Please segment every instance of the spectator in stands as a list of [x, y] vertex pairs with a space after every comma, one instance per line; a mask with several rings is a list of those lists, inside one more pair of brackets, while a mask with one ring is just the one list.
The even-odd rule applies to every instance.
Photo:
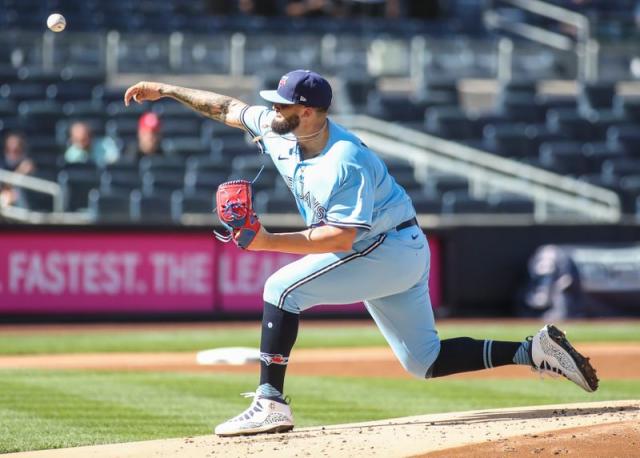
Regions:
[[164, 155], [165, 151], [163, 150], [161, 142], [162, 136], [161, 129], [162, 125], [159, 116], [152, 112], [147, 112], [140, 117], [138, 122], [137, 141], [128, 144], [125, 154], [125, 159], [136, 162], [142, 158], [153, 155]]
[[[0, 168], [16, 173], [28, 175], [34, 172], [35, 168], [34, 162], [28, 157], [25, 139], [21, 134], [15, 133], [9, 133], [5, 139], [4, 146], [4, 153], [0, 160]], [[0, 185], [0, 206], [11, 206], [9, 205], [23, 206], [23, 198], [19, 189], [6, 185]]]
[[114, 140], [109, 137], [94, 138], [90, 127], [87, 123], [81, 122], [76, 122], [71, 125], [70, 130], [69, 146], [66, 151], [64, 156], [67, 163], [80, 163], [93, 162], [100, 166], [115, 162], [119, 157], [119, 150]]

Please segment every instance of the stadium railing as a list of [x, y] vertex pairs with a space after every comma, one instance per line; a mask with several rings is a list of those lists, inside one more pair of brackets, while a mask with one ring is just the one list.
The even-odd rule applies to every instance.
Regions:
[[470, 182], [472, 195], [483, 197], [493, 190], [513, 193], [531, 198], [534, 203], [534, 220], [540, 222], [561, 218], [567, 215], [572, 215], [578, 219], [605, 222], [618, 222], [621, 217], [621, 209], [619, 197], [614, 192], [569, 177], [546, 171], [521, 163], [486, 153], [480, 150], [403, 127], [360, 115], [338, 117], [338, 121], [350, 128], [366, 143], [373, 145], [382, 154], [406, 160], [414, 165], [417, 174], [426, 174], [429, 170], [433, 170], [467, 176]]

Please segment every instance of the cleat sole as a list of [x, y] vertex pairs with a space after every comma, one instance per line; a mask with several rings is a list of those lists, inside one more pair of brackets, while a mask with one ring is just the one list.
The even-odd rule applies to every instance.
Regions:
[[549, 336], [555, 343], [569, 353], [569, 354], [575, 362], [578, 369], [586, 381], [592, 392], [597, 391], [599, 384], [599, 380], [595, 369], [591, 364], [589, 358], [583, 356], [573, 347], [565, 337], [565, 333], [552, 324], [547, 326]]

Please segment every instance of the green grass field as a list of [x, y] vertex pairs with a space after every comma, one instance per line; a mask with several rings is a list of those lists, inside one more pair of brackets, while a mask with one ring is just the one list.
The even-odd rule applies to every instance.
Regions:
[[[238, 393], [255, 389], [258, 375], [85, 371], [0, 370], [0, 453], [94, 444], [210, 434], [214, 425], [244, 409], [249, 403]], [[640, 382], [636, 380], [603, 380], [599, 392], [589, 395], [565, 380], [540, 380], [532, 374], [531, 380], [472, 380], [442, 379], [425, 381], [366, 378], [292, 376], [287, 379], [287, 394], [292, 397], [297, 427], [370, 420], [428, 413], [498, 407], [556, 403], [640, 398]], [[94, 332], [44, 335], [4, 333], [0, 339], [0, 354], [15, 354], [114, 351], [189, 351], [218, 346], [258, 345], [258, 325], [254, 330], [218, 330], [214, 333], [200, 329], [189, 331]], [[355, 346], [386, 345], [375, 327], [351, 326], [323, 329], [310, 326], [301, 330], [298, 347]], [[564, 324], [574, 342], [615, 341], [619, 342], [640, 341], [640, 323]], [[454, 324], [440, 326], [441, 336], [467, 335], [500, 339], [518, 339], [535, 331], [536, 326], [509, 323], [505, 325]]]
[[[160, 351], [171, 352], [192, 351], [225, 346], [259, 346], [260, 324], [256, 323], [246, 328], [231, 327], [225, 330], [224, 325], [212, 331], [200, 328], [184, 329], [131, 330], [117, 331], [90, 330], [65, 334], [53, 333], [0, 333], [0, 355], [105, 352], [129, 352]], [[357, 325], [330, 328], [318, 327], [313, 322], [303, 323], [295, 348], [344, 347], [366, 347], [387, 345], [379, 331], [373, 324], [369, 326]], [[538, 324], [520, 324], [510, 321], [487, 324], [475, 322], [463, 323], [459, 322], [438, 324], [438, 328], [441, 338], [464, 336], [502, 340], [521, 340], [526, 336], [536, 332], [542, 326]], [[566, 331], [572, 342], [640, 342], [640, 320], [627, 323], [617, 321], [609, 323], [567, 323], [558, 325]]]

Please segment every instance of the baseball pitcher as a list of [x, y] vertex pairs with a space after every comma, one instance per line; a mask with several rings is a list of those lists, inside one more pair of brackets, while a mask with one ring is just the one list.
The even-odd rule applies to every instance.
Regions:
[[265, 282], [260, 357], [260, 381], [249, 408], [237, 416], [217, 426], [214, 433], [223, 436], [287, 431], [294, 427], [290, 404], [283, 394], [285, 374], [291, 351], [297, 337], [300, 313], [318, 304], [344, 304], [363, 301], [368, 310], [404, 368], [416, 377], [425, 379], [513, 364], [519, 364], [562, 375], [590, 393], [598, 388], [598, 378], [588, 359], [579, 354], [555, 326], [549, 325], [520, 342], [478, 340], [466, 337], [439, 340], [428, 292], [429, 250], [426, 237], [418, 225], [412, 203], [404, 189], [395, 182], [381, 159], [356, 136], [329, 118], [328, 111], [332, 101], [332, 90], [328, 81], [316, 72], [295, 69], [282, 77], [276, 90], [261, 91], [260, 96], [272, 106], [250, 106], [229, 96], [154, 82], [141, 82], [129, 88], [124, 95], [125, 103], [151, 101], [164, 97], [172, 98], [203, 115], [250, 133], [263, 152], [269, 155], [291, 191], [307, 229], [292, 233], [271, 233], [262, 226], [252, 208], [250, 183], [241, 181], [222, 184], [217, 194], [217, 213], [228, 230], [228, 239], [247, 250], [266, 250], [306, 255], [276, 272]]

